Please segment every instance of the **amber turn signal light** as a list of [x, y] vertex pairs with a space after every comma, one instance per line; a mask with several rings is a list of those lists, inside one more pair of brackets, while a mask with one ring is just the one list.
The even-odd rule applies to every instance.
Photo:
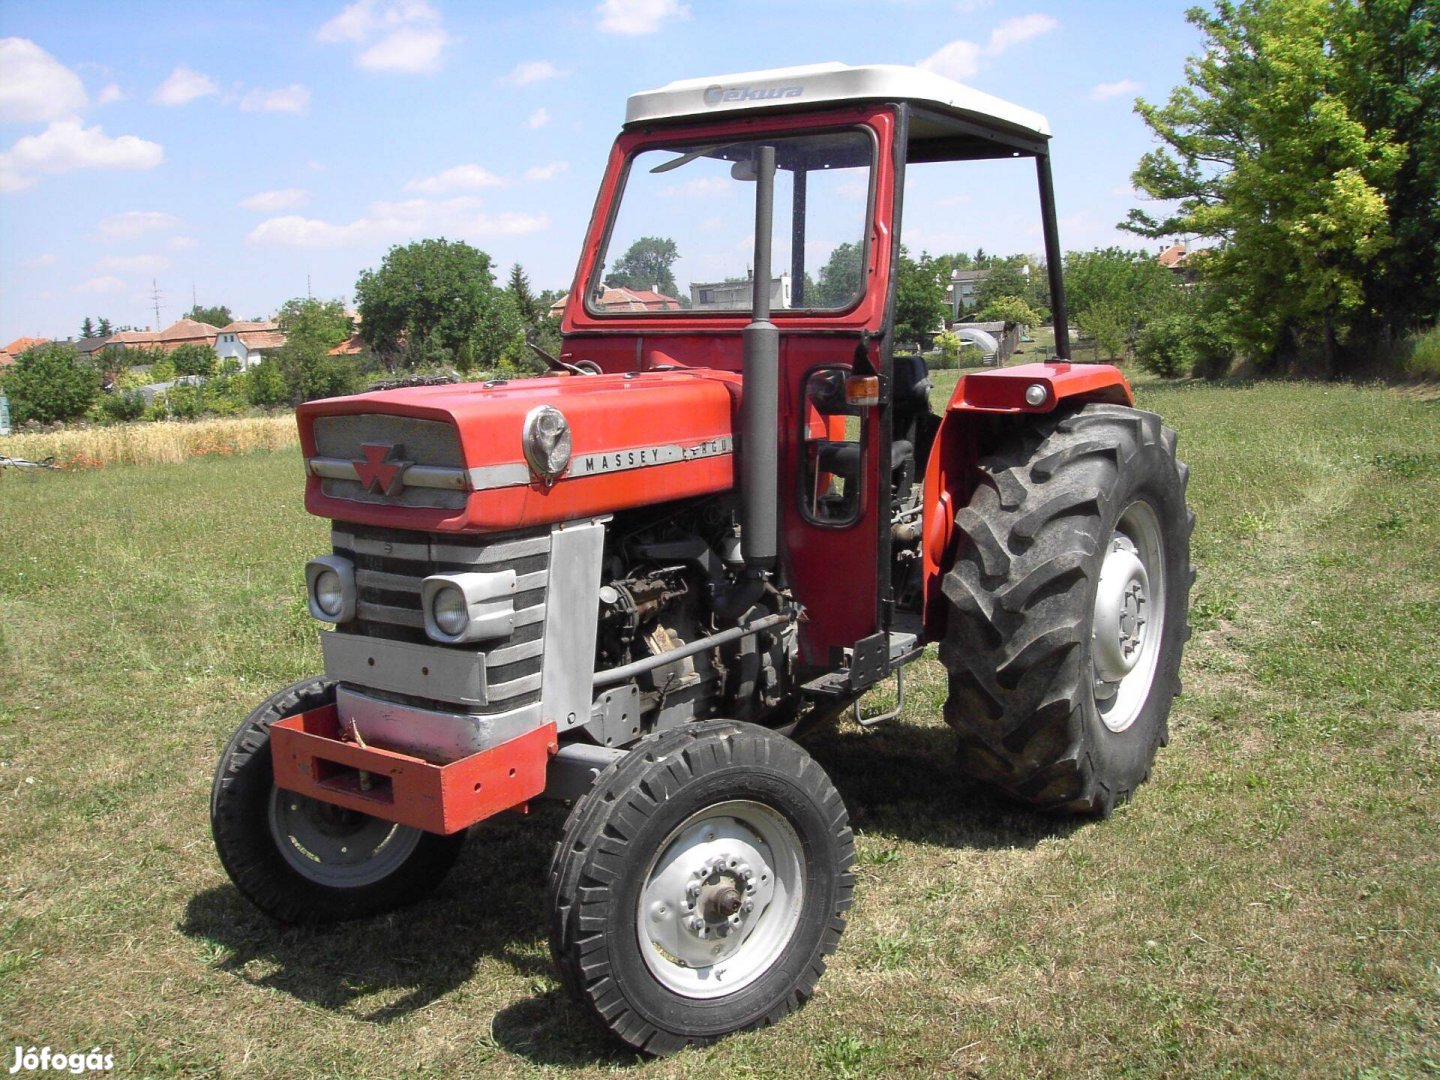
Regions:
[[880, 379], [875, 375], [865, 376], [849, 375], [845, 383], [845, 394], [847, 405], [852, 406], [871, 406], [878, 405], [880, 400]]

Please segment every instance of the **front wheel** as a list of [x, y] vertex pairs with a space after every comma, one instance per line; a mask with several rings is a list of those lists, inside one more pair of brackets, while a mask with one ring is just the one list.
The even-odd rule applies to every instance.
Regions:
[[1040, 807], [1106, 815], [1148, 777], [1154, 755], [1167, 738], [1167, 717], [1177, 692], [1192, 580], [1188, 543], [1194, 520], [1185, 502], [1186, 468], [1176, 459], [1176, 436], [1152, 413], [1109, 404], [1091, 404], [1017, 429], [980, 462], [980, 481], [969, 504], [956, 515], [960, 542], [954, 566], [944, 580], [948, 622], [940, 654], [950, 678], [945, 718], [960, 733], [961, 769], [991, 787]]
[[854, 845], [844, 804], [821, 768], [795, 743], [766, 729], [743, 723], [711, 720], [645, 739], [606, 770], [572, 812], [552, 863], [549, 890], [552, 952], [565, 984], [603, 1026], [631, 1047], [659, 1056], [776, 1022], [808, 1000], [842, 931], [853, 888]]
[[385, 913], [420, 899], [439, 884], [458, 856], [466, 835], [440, 836], [312, 799], [274, 786], [269, 727], [276, 721], [334, 703], [334, 683], [316, 677], [286, 688], [265, 701], [240, 725], [221, 756], [212, 790], [211, 812], [212, 832], [220, 860], [239, 891], [268, 915], [286, 923], [326, 923]]

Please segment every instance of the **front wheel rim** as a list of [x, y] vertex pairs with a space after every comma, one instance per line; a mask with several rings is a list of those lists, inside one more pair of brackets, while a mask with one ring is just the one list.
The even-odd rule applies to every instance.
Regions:
[[642, 958], [651, 975], [668, 990], [688, 998], [707, 999], [732, 994], [753, 983], [774, 966], [796, 933], [805, 894], [803, 846], [792, 824], [768, 805], [737, 799], [708, 807], [687, 818], [664, 839], [645, 873], [637, 905], [637, 930]]
[[301, 876], [317, 884], [334, 888], [358, 888], [378, 883], [400, 869], [419, 844], [423, 831], [325, 803], [274, 787], [269, 802], [268, 822], [272, 837], [284, 861]]
[[1124, 509], [1106, 545], [1092, 615], [1091, 653], [1094, 694], [1098, 713], [1107, 730], [1119, 734], [1133, 725], [1149, 699], [1162, 650], [1165, 625], [1166, 583], [1162, 534], [1157, 514], [1148, 503], [1136, 500]]

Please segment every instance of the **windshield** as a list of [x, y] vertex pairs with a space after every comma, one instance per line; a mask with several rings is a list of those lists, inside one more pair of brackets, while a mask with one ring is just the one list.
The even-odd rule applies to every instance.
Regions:
[[594, 313], [747, 312], [752, 306], [755, 196], [754, 149], [763, 144], [776, 148], [772, 279], [770, 283], [772, 309], [840, 310], [853, 306], [863, 290], [868, 207], [874, 156], [874, 139], [863, 129], [748, 141], [679, 144], [640, 150], [631, 159], [619, 207], [586, 301]]

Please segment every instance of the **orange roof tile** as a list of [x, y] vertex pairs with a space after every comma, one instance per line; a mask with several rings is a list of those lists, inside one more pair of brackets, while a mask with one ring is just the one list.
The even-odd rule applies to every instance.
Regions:
[[219, 334], [220, 329], [210, 324], [187, 318], [183, 318], [168, 327], [157, 336], [158, 340], [166, 342], [170, 341], [213, 338]]
[[27, 337], [20, 337], [3, 348], [3, 352], [16, 356], [32, 348], [49, 343], [50, 339]]

